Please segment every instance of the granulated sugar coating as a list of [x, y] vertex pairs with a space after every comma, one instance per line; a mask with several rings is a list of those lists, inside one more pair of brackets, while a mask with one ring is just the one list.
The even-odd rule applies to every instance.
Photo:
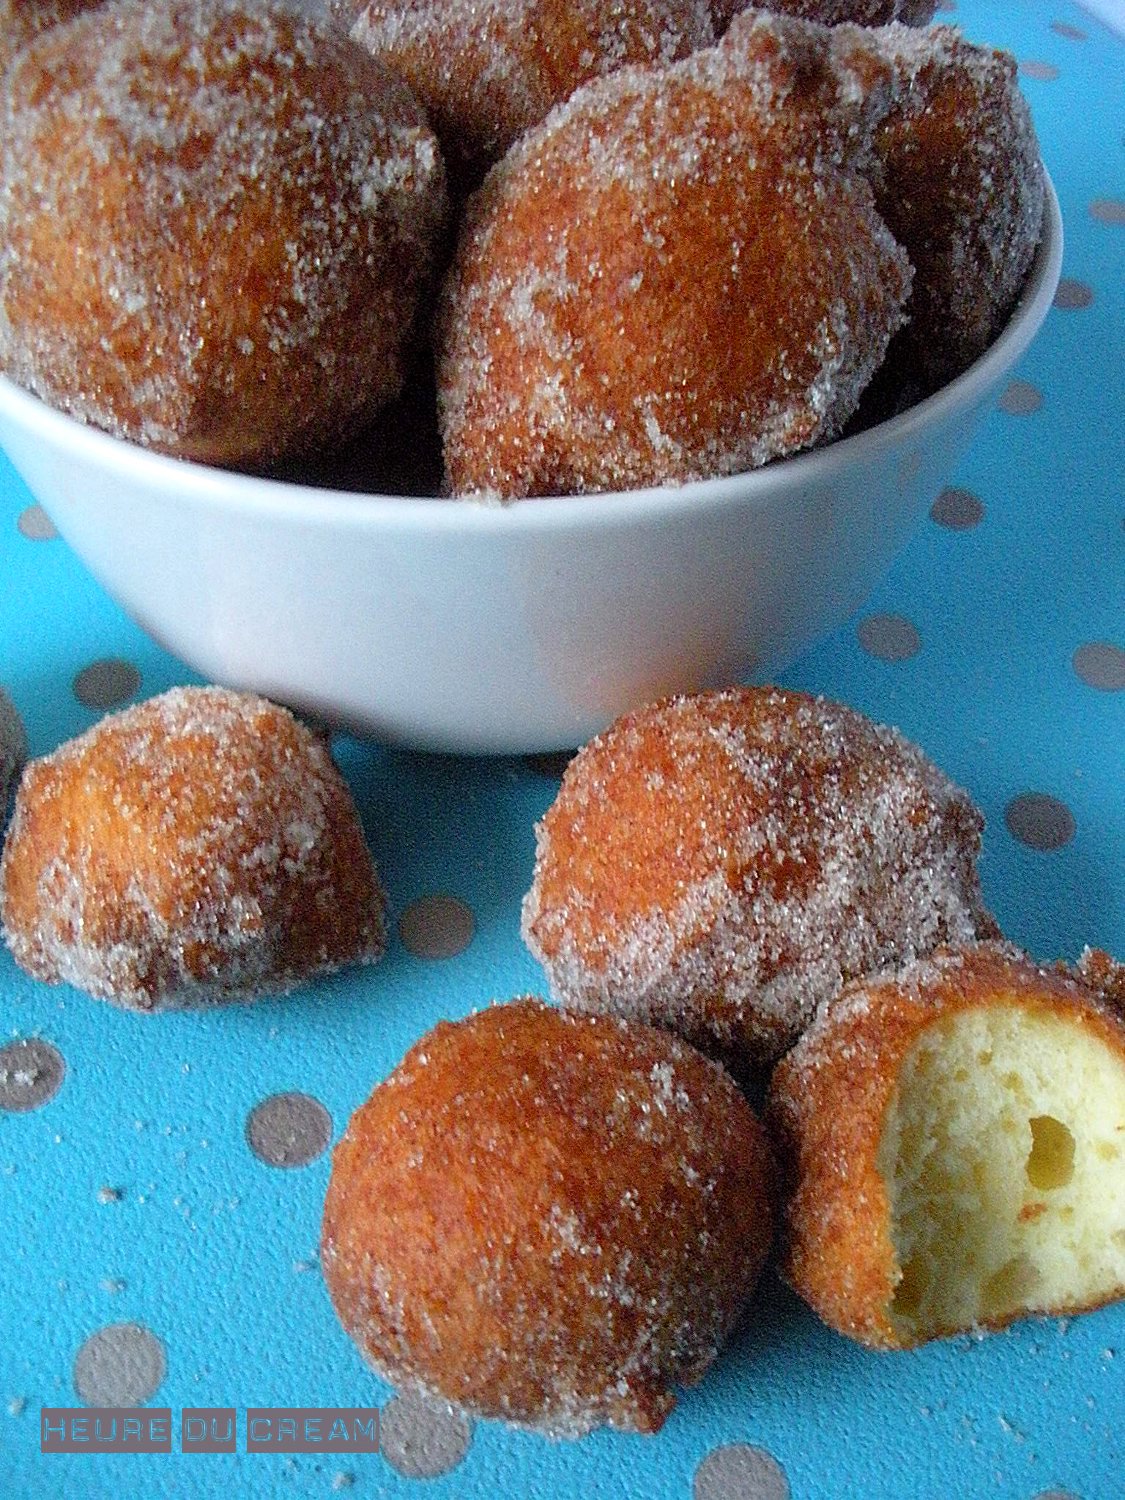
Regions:
[[27, 749], [25, 732], [19, 714], [6, 691], [0, 686], [0, 831], [2, 831], [9, 794]]
[[21, 47], [42, 31], [87, 10], [94, 8], [102, 0], [0, 0], [0, 75], [5, 70]]
[[[937, 0], [771, 0], [769, 10], [830, 26], [851, 22], [864, 26], [879, 26], [894, 22], [923, 27], [931, 20], [937, 7]], [[721, 34], [737, 14], [755, 8], [744, 0], [711, 0], [711, 10], [716, 30]]]
[[0, 867], [0, 919], [16, 962], [40, 980], [65, 983], [143, 1011], [285, 989], [318, 972], [379, 958], [384, 946], [383, 896], [348, 790], [323, 742], [285, 710], [257, 697], [216, 688], [183, 688], [115, 714], [25, 769]]
[[340, 1321], [379, 1372], [398, 1387], [448, 1400], [473, 1413], [572, 1437], [602, 1425], [646, 1433], [659, 1429], [675, 1401], [670, 1386], [699, 1381], [745, 1305], [769, 1249], [771, 1172], [763, 1131], [748, 1104], [720, 1068], [664, 1032], [606, 1017], [576, 1017], [525, 998], [431, 1030], [356, 1113], [335, 1152], [325, 1209], [321, 1261]]
[[892, 89], [885, 115], [875, 132], [871, 178], [879, 211], [909, 255], [915, 271], [907, 326], [893, 343], [882, 379], [892, 384], [921, 375], [924, 392], [951, 380], [985, 351], [1007, 319], [1033, 259], [1043, 228], [1044, 183], [1038, 145], [1028, 105], [1019, 89], [1014, 57], [967, 41], [952, 27], [917, 28], [894, 25], [874, 30], [843, 26], [832, 33], [832, 48], [842, 74], [851, 73], [858, 88]]
[[582, 84], [630, 64], [667, 64], [715, 41], [707, 0], [482, 0], [339, 0], [338, 9], [353, 22], [352, 37], [407, 80], [424, 104], [456, 176], [476, 180], [526, 130], [535, 125]]
[[271, 0], [180, 0], [158, 5], [128, 0], [84, 15], [37, 38], [14, 63], [0, 95], [0, 368], [45, 400], [119, 436], [198, 460], [251, 467], [335, 441], [368, 418], [401, 388], [404, 354], [445, 212], [444, 172], [435, 139], [410, 91], [345, 38]]
[[760, 14], [755, 19], [759, 41], [754, 48], [709, 48], [667, 68], [627, 68], [585, 87], [515, 145], [470, 201], [439, 321], [438, 382], [446, 465], [453, 493], [512, 497], [622, 489], [735, 473], [835, 434], [850, 415], [900, 322], [910, 285], [910, 265], [876, 213], [869, 185], [854, 170], [870, 105], [840, 92], [827, 49], [804, 26]]
[[845, 981], [875, 968], [997, 931], [983, 905], [975, 867], [983, 821], [969, 799], [901, 735], [833, 702], [772, 688], [739, 688], [692, 697], [675, 697], [625, 716], [581, 751], [570, 764], [555, 802], [538, 826], [534, 881], [522, 909], [525, 941], [547, 970], [553, 994], [567, 1007], [622, 1014], [665, 1026], [742, 1069], [776, 1058], [797, 1038], [821, 1001], [834, 995]]

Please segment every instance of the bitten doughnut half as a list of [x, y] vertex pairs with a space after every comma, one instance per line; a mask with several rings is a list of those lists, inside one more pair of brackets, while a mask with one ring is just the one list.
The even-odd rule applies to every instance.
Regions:
[[826, 49], [813, 47], [782, 17], [758, 22], [773, 35], [752, 55], [709, 48], [667, 68], [625, 69], [585, 87], [516, 144], [470, 201], [453, 269], [444, 287], [438, 334], [438, 389], [446, 467], [454, 494], [509, 498], [623, 489], [737, 473], [835, 434], [850, 415], [902, 318], [910, 281], [909, 263], [876, 213], [868, 184], [850, 170], [861, 113], [832, 88]]
[[707, 0], [482, 0], [342, 0], [338, 7], [352, 20], [352, 38], [407, 80], [427, 109], [449, 163], [459, 178], [476, 179], [526, 130], [535, 125], [582, 84], [627, 65], [668, 63], [715, 41]]
[[915, 268], [908, 323], [891, 346], [885, 378], [892, 384], [909, 381], [921, 395], [958, 375], [988, 348], [1009, 316], [1041, 238], [1045, 189], [1038, 144], [1028, 105], [1018, 87], [1014, 57], [969, 42], [950, 26], [917, 29], [893, 24], [879, 29], [837, 28], [830, 37], [837, 66], [861, 88], [890, 89], [889, 104], [874, 132], [870, 173], [878, 209]]
[[792, 1185], [782, 1270], [796, 1290], [831, 1327], [875, 1348], [900, 1348], [976, 1328], [998, 1328], [1027, 1313], [1069, 1314], [1125, 1296], [1125, 1018], [1079, 979], [1037, 967], [1010, 948], [988, 945], [942, 953], [900, 971], [860, 981], [825, 1009], [773, 1075], [768, 1113]]
[[663, 701], [623, 717], [578, 753], [564, 775], [559, 795], [538, 826], [534, 880], [523, 906], [524, 940], [547, 969], [552, 992], [566, 1007], [622, 1014], [669, 1028], [742, 1070], [778, 1057], [844, 982], [886, 964], [997, 931], [982, 904], [976, 867], [982, 821], [971, 801], [904, 737], [839, 704], [775, 688], [738, 688]]
[[[937, 8], [937, 0], [771, 0], [767, 10], [830, 26], [851, 22], [864, 26], [880, 26], [894, 21], [914, 26], [923, 26], [930, 22]], [[722, 34], [736, 15], [753, 8], [752, 0], [711, 0], [711, 14], [717, 33]]]
[[215, 688], [182, 688], [108, 717], [83, 735], [25, 768], [0, 869], [0, 912], [5, 938], [17, 962], [37, 979], [67, 983], [123, 1006], [146, 1011], [291, 988], [309, 975], [379, 958], [384, 946], [383, 897], [349, 792], [324, 743], [285, 710], [254, 695]]
[[346, 1330], [386, 1380], [452, 1401], [472, 1413], [571, 1437], [602, 1425], [643, 1432], [657, 1431], [674, 1403], [670, 1386], [697, 1382], [714, 1359], [757, 1280], [771, 1240], [770, 1167], [763, 1132], [750, 1107], [720, 1068], [665, 1033], [607, 1018], [570, 1016], [529, 998], [435, 1027], [356, 1113], [335, 1152], [324, 1214], [322, 1265], [332, 1300]]
[[27, 750], [25, 731], [20, 716], [7, 692], [0, 686], [0, 829], [2, 829], [10, 792]]
[[444, 172], [435, 138], [408, 89], [348, 40], [273, 0], [124, 0], [45, 32], [18, 56], [0, 97], [0, 369], [49, 403], [120, 437], [200, 461], [253, 468], [336, 441], [367, 420], [400, 389], [416, 311], [445, 214]]

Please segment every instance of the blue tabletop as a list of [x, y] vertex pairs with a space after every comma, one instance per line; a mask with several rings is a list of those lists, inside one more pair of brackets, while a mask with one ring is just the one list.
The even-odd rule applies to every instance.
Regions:
[[[518, 935], [519, 901], [530, 880], [534, 822], [555, 795], [558, 760], [467, 760], [411, 755], [337, 737], [333, 746], [352, 787], [390, 896], [393, 936], [386, 961], [370, 971], [346, 972], [283, 1000], [146, 1019], [28, 979], [0, 952], [0, 1039], [41, 1038], [50, 1098], [31, 1111], [0, 1111], [0, 1500], [150, 1496], [408, 1495], [635, 1496], [704, 1500], [912, 1500], [935, 1496], [1120, 1500], [1125, 1496], [1125, 1305], [1071, 1320], [1031, 1320], [986, 1340], [960, 1339], [899, 1356], [867, 1352], [828, 1331], [768, 1272], [746, 1327], [655, 1438], [605, 1433], [563, 1444], [399, 1400], [368, 1372], [335, 1320], [316, 1262], [319, 1220], [333, 1141], [354, 1109], [425, 1028], [494, 999], [544, 987]], [[971, 792], [988, 818], [982, 869], [986, 898], [1009, 936], [1041, 959], [1075, 955], [1086, 942], [1125, 954], [1125, 515], [1122, 356], [1125, 351], [1125, 40], [1067, 0], [959, 0], [956, 19], [970, 36], [1014, 51], [1065, 217], [1064, 279], [1047, 323], [956, 474], [886, 581], [851, 622], [785, 673], [786, 684], [826, 693], [901, 728]], [[0, 680], [25, 720], [32, 754], [45, 753], [116, 706], [192, 679], [104, 596], [0, 458]], [[273, 1406], [363, 1406], [384, 1405], [384, 1452], [374, 1456], [191, 1455], [178, 1452], [181, 1408]], [[170, 1456], [40, 1455], [41, 1406], [170, 1406], [175, 1432]]]

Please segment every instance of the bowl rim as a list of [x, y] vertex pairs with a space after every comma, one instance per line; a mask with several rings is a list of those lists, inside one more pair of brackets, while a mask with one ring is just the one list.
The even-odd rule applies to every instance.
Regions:
[[1053, 300], [1061, 271], [1063, 226], [1058, 197], [1044, 166], [1043, 230], [1033, 261], [1008, 322], [983, 355], [949, 383], [900, 414], [857, 433], [738, 474], [673, 486], [665, 485], [628, 491], [499, 500], [392, 495], [344, 490], [242, 473], [150, 451], [56, 410], [0, 373], [0, 416], [11, 419], [51, 449], [66, 452], [71, 462], [117, 476], [130, 488], [172, 493], [201, 508], [364, 531], [389, 529], [406, 532], [504, 533], [584, 531], [647, 519], [674, 519], [682, 513], [735, 506], [765, 508], [780, 492], [827, 481], [835, 471], [906, 443], [918, 432], [972, 405], [1002, 371], [1013, 366], [1031, 343]]

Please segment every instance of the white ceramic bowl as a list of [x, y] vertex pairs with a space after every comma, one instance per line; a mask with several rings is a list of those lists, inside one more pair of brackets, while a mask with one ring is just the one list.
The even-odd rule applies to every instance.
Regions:
[[623, 494], [528, 500], [506, 506], [353, 494], [240, 475], [156, 455], [74, 422], [0, 377], [0, 441], [38, 501], [102, 584], [154, 638], [210, 680], [252, 689], [370, 735], [420, 748], [461, 752], [522, 752], [574, 747], [623, 711], [670, 691], [692, 690], [770, 673], [859, 608], [948, 477], [979, 416], [1035, 335], [1052, 301], [1061, 268], [1062, 228], [1057, 199], [1048, 183], [1044, 236], [1019, 304], [993, 347], [957, 380], [902, 415], [854, 436], [738, 477]]

